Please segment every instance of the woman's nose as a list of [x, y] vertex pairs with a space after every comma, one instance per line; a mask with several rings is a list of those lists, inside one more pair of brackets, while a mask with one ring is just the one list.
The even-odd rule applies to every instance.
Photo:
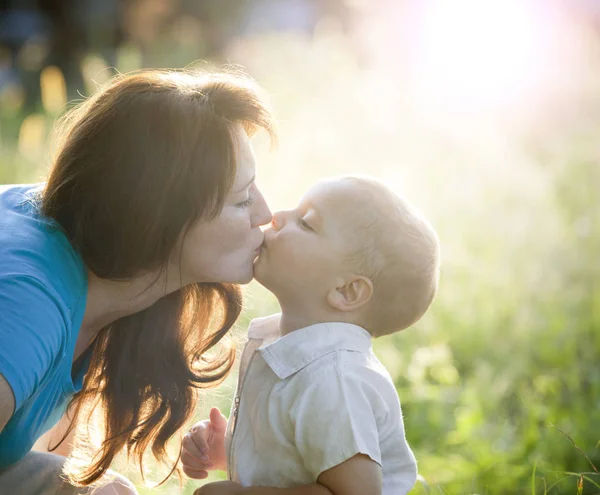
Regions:
[[254, 199], [253, 226], [254, 227], [265, 225], [272, 221], [272, 214], [262, 194], [257, 189], [256, 194]]

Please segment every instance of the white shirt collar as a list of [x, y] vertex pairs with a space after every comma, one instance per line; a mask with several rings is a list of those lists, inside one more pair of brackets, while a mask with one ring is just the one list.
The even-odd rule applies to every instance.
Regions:
[[258, 339], [267, 342], [277, 339], [280, 336], [279, 331], [279, 325], [281, 317], [281, 313], [277, 313], [272, 315], [251, 320], [248, 330], [248, 339]]
[[284, 336], [278, 338], [280, 313], [264, 318], [257, 319], [252, 321], [248, 332], [249, 338], [264, 340], [265, 343], [258, 348], [263, 358], [276, 375], [281, 379], [285, 379], [326, 354], [335, 351], [342, 350], [366, 353], [372, 348], [371, 335], [363, 328], [354, 324], [338, 322], [328, 322], [311, 325], [294, 331]]

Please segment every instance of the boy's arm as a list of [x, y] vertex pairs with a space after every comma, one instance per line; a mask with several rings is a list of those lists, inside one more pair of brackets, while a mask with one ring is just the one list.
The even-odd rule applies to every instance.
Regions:
[[382, 477], [381, 466], [367, 456], [362, 454], [358, 454], [344, 462], [334, 467], [323, 472], [318, 478], [318, 482], [329, 489], [333, 495], [381, 495], [382, 491]]
[[297, 486], [299, 487], [285, 488], [261, 487], [248, 487], [243, 489], [244, 491], [240, 494], [247, 495], [332, 495], [331, 491], [322, 485], [315, 483], [316, 484]]
[[228, 481], [207, 484], [194, 491], [194, 495], [334, 495], [329, 489], [322, 485], [317, 483], [289, 488], [259, 487], [243, 487], [236, 483]]
[[259, 487], [243, 487], [235, 483], [227, 481], [208, 484], [195, 491], [194, 495], [366, 495], [382, 495], [382, 478], [380, 466], [366, 455], [358, 454], [344, 462], [322, 473], [318, 478], [318, 483], [289, 488]]

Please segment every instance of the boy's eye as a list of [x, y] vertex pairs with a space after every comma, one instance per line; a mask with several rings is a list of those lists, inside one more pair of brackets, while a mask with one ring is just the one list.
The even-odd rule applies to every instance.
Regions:
[[313, 231], [312, 227], [303, 219], [301, 219], [303, 218], [299, 219], [299, 224], [301, 227], [302, 228], [309, 231]]
[[237, 203], [235, 206], [242, 209], [248, 208], [252, 205], [253, 201], [253, 198], [251, 197], [250, 196], [247, 200]]

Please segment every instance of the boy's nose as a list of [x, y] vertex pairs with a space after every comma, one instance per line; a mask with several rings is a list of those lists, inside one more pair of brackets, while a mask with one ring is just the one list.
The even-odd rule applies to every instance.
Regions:
[[280, 230], [283, 226], [285, 222], [285, 218], [284, 211], [278, 211], [273, 214], [272, 221], [271, 220], [272, 225], [275, 230]]

